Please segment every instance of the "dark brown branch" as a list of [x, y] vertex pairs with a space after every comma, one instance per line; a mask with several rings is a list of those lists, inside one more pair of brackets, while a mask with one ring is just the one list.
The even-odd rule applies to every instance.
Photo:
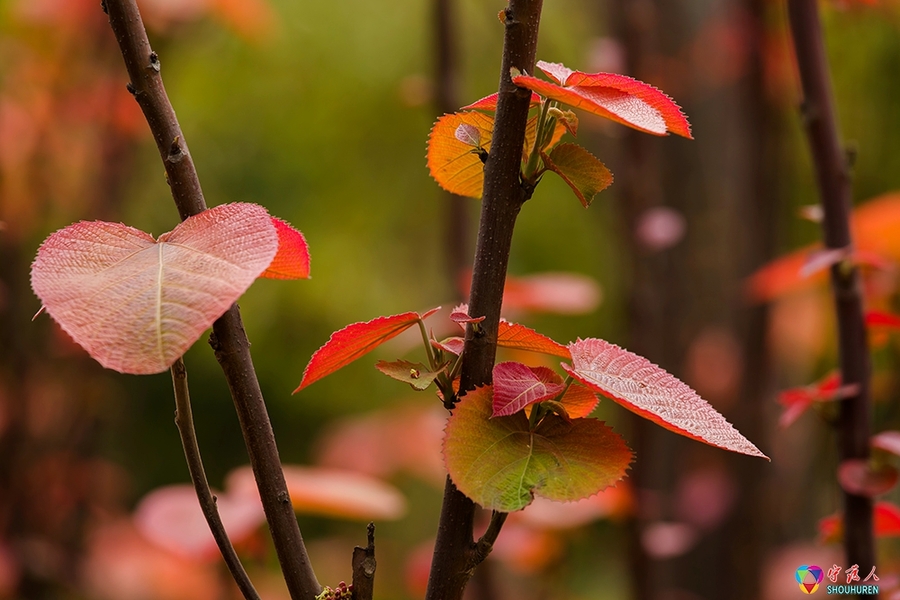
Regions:
[[375, 524], [370, 522], [367, 527], [367, 547], [354, 547], [352, 558], [352, 600], [372, 600], [374, 592], [374, 578], [376, 569], [375, 548], [374, 542]]
[[[520, 183], [520, 165], [531, 92], [512, 84], [510, 69], [533, 73], [542, 0], [512, 0], [504, 13], [505, 36], [500, 76], [499, 95], [490, 155], [485, 165], [482, 209], [469, 304], [470, 315], [486, 317], [476, 332], [470, 324], [467, 329], [461, 374], [461, 390], [466, 391], [491, 382], [502, 299], [515, 221], [522, 205], [533, 191]], [[439, 526], [426, 596], [426, 600], [459, 600], [472, 573], [475, 548], [472, 530], [475, 508], [474, 503], [457, 490], [448, 477], [446, 484]]]
[[[234, 305], [213, 326], [213, 345], [233, 397], [273, 540], [291, 597], [295, 600], [311, 600], [322, 589], [312, 570], [293, 510], [281, 467], [272, 429], [249, 351], [249, 343], [243, 328], [238, 307]], [[152, 51], [135, 0], [105, 0], [103, 6], [119, 45], [130, 78], [129, 89], [139, 104], [149, 124], [165, 167], [168, 181], [181, 219], [202, 212], [206, 207], [198, 177], [185, 140], [161, 79], [159, 57]]]
[[[823, 231], [826, 248], [851, 248], [850, 216], [852, 204], [851, 181], [846, 153], [840, 142], [832, 95], [830, 75], [816, 0], [790, 0], [788, 4], [791, 26], [804, 95], [803, 113], [823, 209]], [[871, 429], [871, 411], [869, 397], [870, 366], [858, 269], [847, 261], [831, 266], [831, 279], [837, 313], [840, 362], [843, 385], [859, 385], [859, 394], [841, 401], [840, 419], [837, 425], [839, 456], [841, 460], [868, 458]], [[868, 571], [875, 563], [872, 499], [844, 492], [845, 549], [848, 562]]]
[[249, 600], [259, 600], [259, 596], [242, 565], [227, 535], [217, 509], [216, 500], [211, 493], [200, 453], [193, 421], [186, 370], [183, 361], [180, 357], [171, 368], [176, 406], [175, 421], [179, 431], [189, 472], [203, 513], [228, 569], [244, 597]]

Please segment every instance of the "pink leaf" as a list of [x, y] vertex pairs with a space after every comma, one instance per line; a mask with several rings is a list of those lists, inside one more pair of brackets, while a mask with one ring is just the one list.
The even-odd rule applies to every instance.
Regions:
[[[406, 513], [406, 500], [396, 488], [375, 478], [359, 473], [331, 468], [285, 465], [283, 470], [294, 510], [299, 513], [315, 514], [347, 519], [372, 520], [396, 520]], [[237, 496], [249, 496], [259, 498], [254, 477], [249, 467], [242, 467], [229, 474], [227, 481], [228, 492]]]
[[872, 447], [877, 448], [896, 455], [900, 457], [900, 431], [888, 430], [890, 431], [883, 431], [873, 436], [870, 441]]
[[296, 393], [309, 385], [349, 364], [373, 350], [378, 346], [398, 335], [410, 327], [432, 315], [439, 309], [435, 308], [421, 315], [415, 312], [409, 312], [387, 317], [379, 317], [370, 321], [351, 324], [334, 333], [326, 343], [314, 353], [305, 369], [300, 385], [292, 393]]
[[669, 132], [691, 139], [690, 126], [677, 104], [655, 87], [626, 76], [608, 73], [589, 74], [571, 70], [559, 64], [538, 61], [537, 66], [557, 82], [550, 82], [526, 75], [515, 76], [512, 81], [518, 86], [527, 88], [543, 96], [587, 111], [642, 131], [656, 135], [665, 135]]
[[646, 359], [601, 339], [585, 339], [569, 344], [573, 366], [562, 364], [563, 368], [580, 382], [614, 400], [635, 413], [677, 433], [717, 447], [754, 456], [768, 458], [742, 435], [719, 413], [684, 383]]
[[146, 374], [163, 372], [195, 342], [205, 330], [235, 302], [272, 261], [278, 249], [278, 235], [265, 208], [251, 204], [225, 204], [189, 218], [156, 240], [146, 233], [119, 223], [81, 222], [54, 233], [42, 245], [32, 266], [32, 287], [52, 318], [102, 366], [125, 373]]
[[310, 259], [308, 246], [302, 233], [280, 219], [272, 217], [272, 222], [278, 233], [278, 251], [266, 270], [259, 277], [278, 279], [309, 279]]
[[465, 323], [478, 323], [484, 321], [485, 316], [471, 317], [468, 314], [468, 306], [465, 304], [460, 304], [453, 309], [449, 317], [452, 321], [464, 327]]
[[493, 371], [493, 384], [492, 417], [504, 416], [513, 414], [532, 404], [553, 398], [562, 392], [564, 388], [562, 378], [550, 369], [543, 367], [529, 367], [519, 362], [503, 362], [495, 365]]
[[461, 355], [464, 347], [465, 340], [462, 337], [454, 336], [438, 342], [434, 340], [431, 341], [432, 346], [441, 350], [458, 356]]
[[[181, 555], [196, 558], [210, 559], [218, 556], [218, 549], [197, 499], [194, 489], [189, 485], [173, 485], [156, 489], [142, 499], [135, 511], [134, 519], [137, 527], [147, 538], [165, 548]], [[216, 493], [216, 504], [223, 524], [230, 539], [235, 543], [245, 539], [262, 524], [265, 518], [262, 505], [258, 497]]]
[[878, 468], [874, 468], [867, 459], [848, 459], [841, 462], [838, 468], [837, 479], [843, 489], [850, 494], [868, 497], [873, 497], [890, 491], [896, 484], [898, 480], [898, 470], [892, 466], [886, 464]]

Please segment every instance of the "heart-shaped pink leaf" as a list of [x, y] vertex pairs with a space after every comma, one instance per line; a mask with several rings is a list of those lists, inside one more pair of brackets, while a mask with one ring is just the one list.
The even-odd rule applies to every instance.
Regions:
[[302, 233], [281, 219], [272, 217], [272, 222], [278, 233], [278, 251], [268, 267], [259, 277], [278, 279], [309, 279], [310, 263], [310, 258], [308, 246]]
[[353, 323], [334, 333], [326, 343], [314, 353], [305, 369], [300, 385], [292, 393], [296, 393], [316, 381], [336, 371], [363, 356], [385, 342], [393, 338], [418, 322], [434, 314], [439, 307], [420, 315], [414, 311], [386, 317], [382, 316], [367, 322]]
[[73, 339], [105, 367], [125, 373], [148, 374], [165, 371], [231, 306], [270, 264], [278, 249], [278, 234], [267, 211], [259, 205], [238, 203], [219, 206], [189, 218], [155, 241], [149, 234], [121, 224], [101, 222], [80, 222], [52, 234], [40, 247], [31, 272], [32, 287], [47, 311]]
[[504, 416], [513, 414], [532, 404], [553, 398], [563, 391], [564, 387], [562, 378], [550, 369], [546, 367], [529, 367], [519, 362], [502, 362], [495, 365], [493, 371], [493, 384], [492, 417]]
[[653, 86], [623, 75], [608, 73], [590, 74], [571, 70], [559, 64], [538, 61], [537, 66], [556, 82], [551, 82], [527, 75], [513, 76], [513, 83], [546, 97], [615, 121], [639, 130], [656, 135], [665, 135], [669, 132], [688, 138], [692, 138], [689, 124], [678, 106], [665, 94]]
[[740, 453], [767, 458], [759, 449], [743, 436], [719, 413], [686, 384], [646, 359], [603, 340], [590, 338], [571, 343], [572, 366], [562, 364], [565, 370], [582, 383], [621, 404], [633, 412], [674, 432], [714, 446]]

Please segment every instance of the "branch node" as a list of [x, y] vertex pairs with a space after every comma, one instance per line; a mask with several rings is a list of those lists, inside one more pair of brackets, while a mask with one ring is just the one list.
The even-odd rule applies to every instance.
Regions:
[[155, 51], [151, 51], [149, 58], [149, 63], [148, 68], [152, 69], [157, 72], [160, 72], [161, 66], [158, 55]]
[[132, 96], [136, 97], [137, 93], [137, 91], [133, 84], [129, 81], [126, 85], [127, 90]]
[[277, 497], [279, 501], [283, 504], [289, 504], [291, 501], [289, 494], [286, 490], [278, 491]]
[[183, 159], [185, 155], [182, 148], [180, 141], [180, 136], [176, 136], [173, 140], [170, 146], [166, 161], [171, 163], [175, 163], [179, 162]]

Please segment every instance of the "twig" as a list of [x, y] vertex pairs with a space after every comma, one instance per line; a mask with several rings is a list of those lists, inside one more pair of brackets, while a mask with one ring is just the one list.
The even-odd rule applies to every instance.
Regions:
[[[249, 344], [242, 325], [239, 309], [235, 303], [213, 326], [212, 344], [232, 394], [275, 547], [291, 597], [295, 600], [310, 600], [322, 591], [310, 563], [298, 526], [284, 478], [271, 425], [249, 351]], [[166, 170], [167, 178], [177, 208], [182, 219], [203, 211], [206, 207], [195, 168], [173, 109], [165, 91], [160, 74], [160, 60], [150, 46], [135, 0], [104, 0], [102, 6], [109, 16], [110, 24], [118, 42], [130, 79], [128, 87], [140, 106], [151, 129]]]
[[477, 542], [473, 558], [474, 563], [473, 567], [485, 560], [490, 553], [509, 514], [504, 512], [493, 511], [491, 517], [489, 524], [487, 529]]
[[370, 522], [367, 527], [367, 547], [356, 546], [353, 551], [352, 558], [352, 600], [372, 600], [374, 592], [374, 579], [376, 567], [374, 538], [375, 524]]
[[[512, 68], [531, 73], [534, 67], [542, 0], [511, 0], [504, 13], [505, 35], [500, 77], [498, 104], [490, 154], [485, 165], [482, 209], [469, 304], [470, 315], [486, 316], [476, 332], [470, 324], [467, 328], [461, 375], [461, 390], [466, 391], [491, 382], [502, 299], [515, 221], [523, 203], [530, 198], [532, 190], [520, 184], [520, 164], [531, 93], [512, 84], [510, 72]], [[459, 600], [472, 573], [475, 548], [472, 530], [476, 505], [455, 488], [448, 476], [445, 486], [444, 498], [425, 600]]]
[[[840, 142], [832, 97], [831, 84], [820, 19], [816, 0], [790, 0], [788, 4], [791, 28], [804, 97], [803, 113], [823, 208], [823, 231], [825, 246], [833, 249], [852, 247], [852, 239], [850, 230], [851, 184], [847, 158]], [[837, 428], [839, 455], [841, 460], [868, 458], [871, 429], [871, 412], [869, 396], [870, 365], [858, 269], [847, 260], [831, 267], [831, 279], [837, 313], [840, 363], [843, 385], [859, 385], [859, 394], [841, 401], [839, 422]], [[848, 562], [866, 570], [875, 565], [872, 499], [844, 492], [844, 544]]]
[[175, 421], [180, 434], [188, 468], [202, 511], [228, 568], [244, 597], [249, 600], [260, 600], [229, 539], [217, 509], [216, 500], [213, 496], [209, 487], [196, 436], [192, 414], [186, 370], [183, 359], [179, 358], [171, 367], [176, 407]]

